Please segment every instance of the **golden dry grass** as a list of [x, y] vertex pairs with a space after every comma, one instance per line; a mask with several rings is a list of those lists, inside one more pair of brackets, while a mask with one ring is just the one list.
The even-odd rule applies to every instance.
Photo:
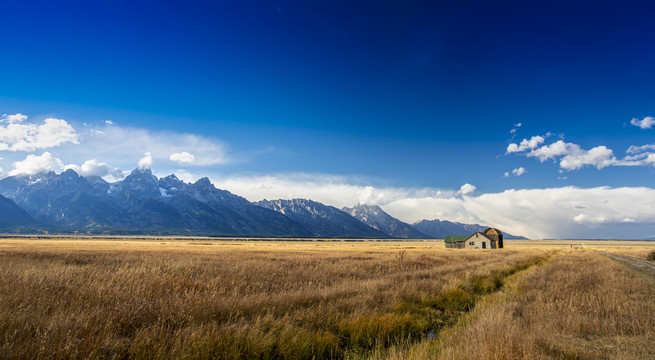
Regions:
[[386, 358], [491, 359], [655, 359], [655, 300], [655, 288], [622, 266], [596, 252], [589, 250], [569, 250], [542, 267], [529, 270], [527, 274], [510, 279], [504, 293], [491, 295], [482, 300], [473, 312], [462, 320], [459, 325], [444, 332], [441, 341], [423, 342], [418, 345], [390, 353]]
[[482, 296], [499, 288], [505, 277], [519, 269], [526, 268], [548, 254], [548, 249], [484, 251], [444, 249], [439, 242], [254, 242], [194, 241], [44, 240], [0, 240], [0, 358], [333, 358], [358, 357], [401, 344], [411, 344], [453, 323]]
[[[445, 249], [440, 241], [394, 242], [311, 241], [307, 242], [262, 241], [168, 240], [72, 239], [60, 238], [52, 240], [0, 239], [0, 358], [418, 358], [439, 357], [447, 359], [478, 358], [498, 359], [527, 358], [647, 358], [653, 354], [649, 346], [653, 341], [653, 290], [621, 267], [587, 249], [597, 247], [618, 252], [641, 251], [650, 244], [595, 242], [590, 243], [510, 241], [507, 249], [490, 251]], [[545, 267], [531, 267], [551, 256]], [[508, 278], [512, 287], [502, 289]], [[475, 308], [471, 316], [463, 315]]]
[[535, 248], [570, 249], [590, 249], [605, 252], [621, 254], [635, 257], [645, 259], [650, 252], [655, 251], [655, 241], [612, 240], [506, 240], [507, 247], [514, 248]]

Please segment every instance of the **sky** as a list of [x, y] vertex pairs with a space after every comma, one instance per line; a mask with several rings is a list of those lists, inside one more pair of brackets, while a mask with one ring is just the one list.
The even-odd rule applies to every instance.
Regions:
[[116, 182], [138, 166], [151, 168], [158, 177], [174, 173], [187, 182], [206, 176], [217, 186], [249, 199], [308, 198], [338, 207], [361, 203], [378, 205], [395, 217], [410, 223], [427, 218], [491, 225], [508, 232], [533, 238], [655, 238], [655, 60], [655, 34], [651, 20], [655, 5], [647, 1], [407, 1], [190, 1], [5, 1], [0, 2], [0, 177], [73, 169], [81, 174], [102, 176]]

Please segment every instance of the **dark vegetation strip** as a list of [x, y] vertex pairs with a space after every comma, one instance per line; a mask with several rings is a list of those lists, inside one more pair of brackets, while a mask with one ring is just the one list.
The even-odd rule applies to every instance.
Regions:
[[542, 265], [549, 257], [534, 257], [513, 266], [494, 270], [483, 276], [471, 276], [456, 288], [440, 294], [433, 298], [423, 299], [416, 302], [404, 302], [396, 304], [390, 312], [379, 316], [373, 321], [365, 322], [355, 321], [353, 326], [347, 326], [346, 342], [345, 347], [356, 353], [363, 353], [376, 349], [385, 349], [395, 345], [414, 343], [426, 338], [437, 338], [440, 331], [455, 324], [463, 315], [471, 311], [483, 296], [499, 291], [503, 288], [506, 279], [512, 275], [536, 265]]
[[[465, 314], [471, 311], [482, 297], [501, 290], [509, 276], [534, 266], [544, 264], [551, 255], [531, 258], [516, 265], [492, 271], [485, 276], [470, 276], [456, 288], [431, 298], [419, 299], [417, 301], [397, 303], [383, 313], [361, 314], [347, 318], [331, 317], [327, 315], [318, 315], [301, 323], [290, 324], [273, 317], [259, 319], [258, 335], [242, 329], [248, 324], [236, 324], [230, 328], [210, 329], [198, 339], [192, 352], [207, 358], [236, 359], [337, 359], [349, 357], [364, 357], [373, 351], [383, 352], [393, 346], [414, 344], [427, 338], [436, 338], [441, 330], [453, 325]], [[162, 357], [161, 348], [157, 349], [156, 343], [152, 343], [153, 348], [131, 348], [130, 353], [140, 358]]]

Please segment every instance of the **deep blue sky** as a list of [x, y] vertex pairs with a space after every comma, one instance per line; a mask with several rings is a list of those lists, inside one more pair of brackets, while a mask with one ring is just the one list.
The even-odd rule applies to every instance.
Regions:
[[[111, 120], [120, 125], [198, 134], [221, 140], [238, 161], [208, 169], [194, 168], [195, 173], [256, 174], [300, 172], [370, 177], [374, 182], [407, 187], [457, 188], [464, 183], [474, 183], [481, 192], [564, 186], [632, 186], [653, 184], [653, 167], [585, 167], [560, 174], [557, 162], [504, 154], [508, 143], [551, 131], [586, 149], [604, 145], [622, 159], [628, 146], [653, 143], [652, 131], [629, 125], [630, 119], [653, 116], [655, 104], [655, 33], [652, 22], [655, 6], [649, 1], [503, 1], [416, 1], [405, 3], [386, 1], [118, 1], [40, 2], [11, 0], [0, 3], [0, 113], [25, 113], [37, 122], [50, 115], [77, 124]], [[522, 166], [529, 170], [525, 175], [504, 177], [503, 173]], [[509, 131], [518, 122], [523, 124], [512, 141]], [[1, 164], [7, 172], [12, 163]]]

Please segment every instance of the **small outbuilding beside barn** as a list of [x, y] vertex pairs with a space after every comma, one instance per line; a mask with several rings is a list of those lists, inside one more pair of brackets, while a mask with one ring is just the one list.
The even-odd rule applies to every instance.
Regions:
[[502, 231], [494, 228], [488, 228], [483, 232], [477, 232], [469, 236], [447, 236], [444, 241], [446, 248], [455, 248], [478, 249], [498, 249], [504, 247]]

